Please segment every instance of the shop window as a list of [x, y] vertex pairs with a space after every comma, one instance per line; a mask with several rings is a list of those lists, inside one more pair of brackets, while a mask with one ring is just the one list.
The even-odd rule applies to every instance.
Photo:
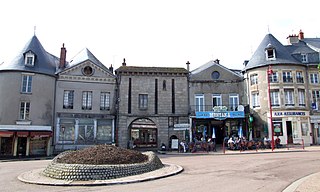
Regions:
[[64, 119], [60, 120], [59, 137], [59, 141], [63, 141], [61, 142], [68, 141], [74, 141], [75, 137], [75, 125], [74, 120], [70, 119]]
[[301, 130], [302, 136], [308, 136], [308, 123], [304, 122], [302, 122], [301, 125]]
[[282, 119], [273, 119], [273, 123], [274, 135], [277, 136], [283, 136], [283, 130], [282, 123]]
[[109, 143], [113, 142], [112, 141], [112, 120], [98, 120], [97, 126], [97, 130], [96, 139], [98, 140], [105, 141]]
[[79, 122], [79, 127], [78, 134], [77, 143], [84, 144], [93, 144], [94, 140], [94, 123], [92, 119], [80, 119]]

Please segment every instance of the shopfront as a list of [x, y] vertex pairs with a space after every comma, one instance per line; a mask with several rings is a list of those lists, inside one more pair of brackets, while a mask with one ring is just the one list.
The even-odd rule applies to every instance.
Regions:
[[51, 144], [52, 132], [50, 126], [35, 126], [27, 125], [29, 126], [12, 125], [0, 126], [0, 147], [1, 151], [0, 156], [3, 157], [8, 157], [12, 156], [14, 157], [35, 156], [47, 156], [51, 154]]
[[[307, 111], [277, 111], [273, 113], [272, 119], [274, 131], [274, 136], [278, 136], [281, 140], [281, 143], [284, 144], [288, 143], [289, 144], [293, 144], [297, 143], [301, 144], [303, 139], [304, 144], [309, 146], [312, 142], [312, 132], [310, 123], [309, 118], [309, 112]], [[271, 127], [269, 122], [268, 121], [269, 127], [269, 138], [271, 138]]]
[[228, 111], [220, 112], [206, 111], [204, 112], [196, 112], [196, 116], [191, 118], [192, 125], [191, 129], [192, 135], [192, 140], [206, 140], [206, 141], [210, 138], [214, 138], [217, 144], [222, 144], [225, 137], [228, 137], [234, 135], [242, 136], [246, 136], [247, 134], [245, 122], [245, 116], [244, 111]]
[[157, 136], [158, 132], [157, 127], [155, 123], [148, 119], [143, 119], [145, 118], [141, 119], [138, 119], [132, 122], [129, 128], [130, 130], [130, 136], [131, 140], [128, 142], [133, 142], [133, 145], [138, 148], [156, 148], [157, 146]]

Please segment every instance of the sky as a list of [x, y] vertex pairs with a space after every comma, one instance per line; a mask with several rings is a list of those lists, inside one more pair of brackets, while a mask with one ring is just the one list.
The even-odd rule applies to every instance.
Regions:
[[88, 48], [102, 63], [108, 67], [112, 64], [115, 70], [120, 67], [124, 57], [128, 66], [167, 67], [186, 67], [186, 61], [190, 62], [190, 69], [192, 70], [212, 60], [219, 59], [221, 65], [231, 69], [243, 69], [243, 60], [249, 60], [264, 37], [269, 33], [273, 34], [282, 44], [286, 45], [288, 36], [292, 34], [298, 34], [301, 28], [307, 38], [320, 37], [320, 18], [318, 14], [320, 1], [316, 0], [299, 1], [295, 0], [270, 0], [266, 1], [248, 0], [225, 0], [221, 1], [209, 0], [27, 0], [7, 0], [0, 3], [1, 32], [0, 39], [0, 63], [11, 61], [31, 38], [35, 33], [47, 52], [59, 57], [62, 44], [64, 43], [67, 50], [67, 60], [69, 61], [84, 48]]

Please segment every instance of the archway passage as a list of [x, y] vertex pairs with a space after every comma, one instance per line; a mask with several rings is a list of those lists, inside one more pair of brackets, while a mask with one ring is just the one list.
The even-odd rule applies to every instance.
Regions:
[[157, 127], [155, 123], [148, 119], [138, 119], [134, 121], [133, 121], [130, 126], [130, 137], [132, 142], [133, 140], [133, 145], [138, 148], [153, 148], [157, 147]]

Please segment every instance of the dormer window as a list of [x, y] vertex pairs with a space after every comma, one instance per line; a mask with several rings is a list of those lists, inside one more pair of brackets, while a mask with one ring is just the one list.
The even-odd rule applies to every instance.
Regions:
[[266, 49], [265, 48], [266, 55], [266, 59], [269, 60], [275, 60], [276, 59], [275, 48], [270, 44], [269, 43]]
[[30, 51], [26, 53], [25, 56], [25, 65], [28, 66], [34, 66], [35, 56], [35, 54]]
[[301, 54], [301, 60], [303, 63], [307, 63], [308, 61], [308, 59], [307, 54]]

